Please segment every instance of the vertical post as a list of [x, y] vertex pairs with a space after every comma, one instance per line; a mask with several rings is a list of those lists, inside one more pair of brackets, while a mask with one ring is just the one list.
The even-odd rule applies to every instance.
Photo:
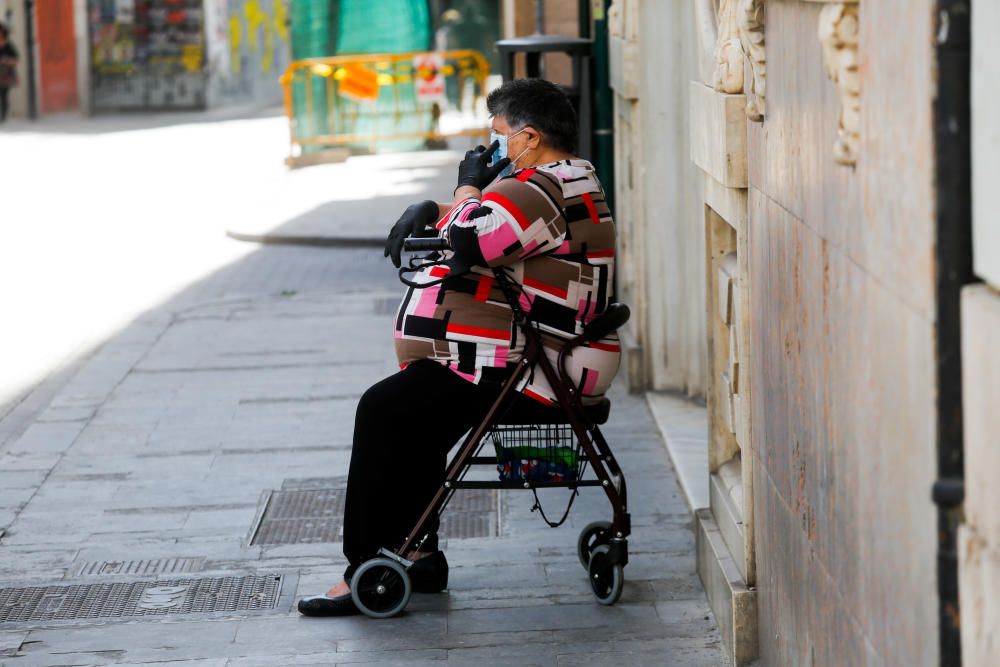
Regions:
[[36, 120], [38, 116], [35, 64], [34, 15], [34, 0], [24, 0], [25, 26], [25, 36], [26, 52], [25, 56], [27, 72], [28, 115], [31, 120]]
[[526, 64], [525, 73], [526, 78], [542, 78], [542, 69], [541, 65], [542, 61], [542, 54], [538, 52], [525, 52], [525, 60]]
[[938, 508], [937, 588], [939, 597], [940, 663], [943, 667], [958, 667], [962, 661], [959, 604], [957, 532], [964, 499], [964, 480], [960, 294], [961, 288], [974, 280], [972, 270], [971, 149], [971, 46], [969, 4], [966, 0], [938, 0], [937, 58], [938, 72], [938, 93], [933, 103], [936, 163], [936, 272], [937, 325], [935, 359], [937, 375], [937, 478], [931, 495]]
[[612, 0], [592, 0], [594, 72], [594, 142], [595, 168], [605, 190], [608, 205], [614, 215], [614, 147], [613, 124], [613, 100], [610, 86], [607, 13]]
[[594, 0], [578, 0], [578, 27], [579, 37], [586, 39], [592, 38], [591, 29], [591, 2]]
[[544, 0], [535, 0], [535, 34], [544, 34]]

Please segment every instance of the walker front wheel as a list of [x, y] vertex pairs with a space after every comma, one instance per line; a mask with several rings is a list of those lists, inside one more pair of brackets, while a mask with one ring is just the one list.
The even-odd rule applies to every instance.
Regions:
[[352, 578], [351, 587], [352, 598], [356, 606], [366, 615], [373, 618], [387, 618], [397, 615], [406, 607], [411, 596], [412, 588], [410, 578], [404, 567], [395, 561], [385, 558], [376, 558], [367, 561], [359, 567]]
[[598, 602], [603, 605], [613, 605], [621, 596], [624, 584], [623, 566], [619, 564], [611, 564], [609, 556], [610, 546], [605, 544], [594, 547], [588, 567], [588, 577], [593, 592]]
[[606, 521], [597, 521], [589, 524], [582, 530], [578, 539], [577, 548], [579, 560], [584, 569], [588, 569], [592, 552], [597, 546], [609, 543], [611, 538], [610, 532], [612, 524]]

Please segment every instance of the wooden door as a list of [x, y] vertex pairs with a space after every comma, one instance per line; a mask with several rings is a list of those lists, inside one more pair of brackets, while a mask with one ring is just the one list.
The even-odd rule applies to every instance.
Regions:
[[73, 0], [46, 0], [36, 4], [41, 112], [46, 113], [78, 109], [77, 69], [76, 65]]

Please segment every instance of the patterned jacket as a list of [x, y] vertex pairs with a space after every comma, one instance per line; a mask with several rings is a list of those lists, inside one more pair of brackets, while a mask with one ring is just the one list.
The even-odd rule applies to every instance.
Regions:
[[[539, 326], [546, 353], [553, 362], [564, 342], [580, 333], [584, 325], [606, 310], [612, 295], [616, 229], [592, 165], [584, 160], [568, 160], [519, 171], [490, 185], [480, 199], [468, 198], [456, 204], [436, 226], [462, 258], [474, 258], [477, 265], [468, 273], [448, 278], [448, 267], [436, 266], [419, 271], [413, 280], [421, 285], [444, 278], [440, 285], [407, 291], [395, 318], [395, 347], [401, 368], [418, 359], [436, 360], [471, 382], [503, 382], [520, 359], [525, 340], [514, 324], [510, 308], [491, 271], [500, 267], [525, 288], [519, 304]], [[620, 343], [616, 335], [573, 351], [566, 366], [585, 402], [592, 402], [604, 395], [620, 365]], [[554, 394], [542, 372], [533, 370], [519, 390], [544, 403], [554, 403]]]

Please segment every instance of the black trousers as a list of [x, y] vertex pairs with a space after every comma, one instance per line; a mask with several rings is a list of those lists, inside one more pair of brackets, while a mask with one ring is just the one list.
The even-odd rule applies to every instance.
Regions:
[[[499, 394], [500, 388], [472, 384], [436, 362], [423, 359], [370, 387], [358, 403], [345, 504], [343, 552], [349, 563], [344, 579], [349, 582], [355, 569], [366, 560], [375, 556], [380, 548], [398, 549], [444, 481], [448, 452], [463, 434], [481, 421]], [[438, 549], [435, 524], [431, 537], [422, 547], [422, 552]]]
[[0, 121], [5, 120], [8, 114], [9, 108], [9, 96], [10, 88], [6, 87], [0, 86]]

